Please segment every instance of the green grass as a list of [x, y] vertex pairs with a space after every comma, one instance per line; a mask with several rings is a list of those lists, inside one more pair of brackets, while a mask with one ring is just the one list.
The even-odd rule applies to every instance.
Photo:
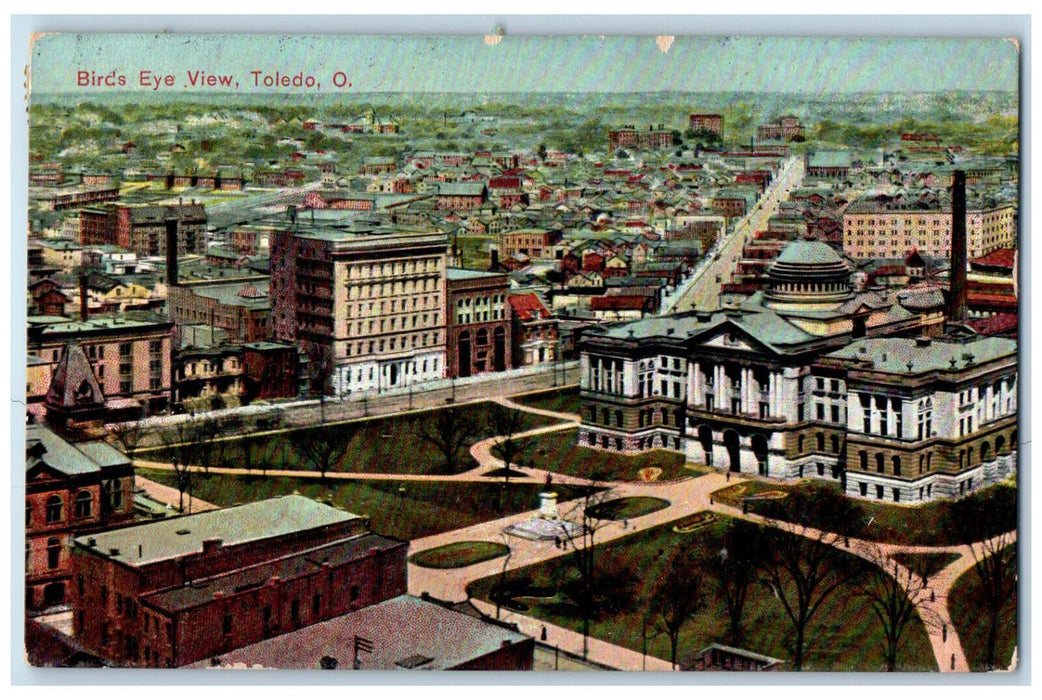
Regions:
[[[456, 529], [540, 507], [538, 493], [544, 489], [543, 484], [512, 484], [504, 489], [500, 482], [477, 483], [375, 480], [332, 482], [326, 487], [319, 478], [297, 478], [221, 475], [197, 475], [192, 494], [202, 500], [221, 506], [255, 501], [296, 492], [317, 500], [329, 499], [333, 505], [353, 513], [371, 517], [371, 527], [375, 532], [405, 540], [409, 540]], [[166, 485], [174, 486], [173, 472], [139, 469], [140, 475]], [[577, 498], [581, 490], [575, 487], [555, 486], [561, 501]]]
[[428, 568], [445, 569], [466, 567], [481, 562], [504, 556], [509, 553], [509, 547], [500, 543], [477, 541], [464, 541], [429, 549], [413, 555], [408, 560], [414, 564]]
[[[702, 547], [709, 551], [719, 550], [728, 518], [720, 515], [716, 521], [692, 533], [673, 533], [674, 521], [598, 546], [597, 565], [601, 567], [600, 582], [611, 591], [591, 625], [591, 636], [640, 652], [642, 645], [642, 617], [647, 606], [642, 601], [654, 599], [655, 582], [660, 580], [670, 554], [678, 548]], [[805, 656], [804, 671], [880, 671], [884, 666], [881, 643], [882, 631], [866, 600], [852, 589], [847, 589], [824, 608], [809, 626]], [[567, 555], [510, 572], [505, 586], [511, 601], [527, 607], [527, 614], [581, 633], [582, 619], [563, 591], [574, 573], [573, 559]], [[768, 590], [754, 585], [749, 594], [745, 610], [745, 649], [791, 661], [791, 627], [780, 605]], [[705, 605], [681, 632], [679, 658], [682, 662], [704, 647], [727, 639], [726, 609], [721, 598], [707, 584]], [[906, 630], [898, 656], [898, 669], [906, 671], [937, 670], [924, 626], [916, 618]], [[492, 576], [472, 583], [467, 589], [475, 597], [489, 601], [500, 577]], [[669, 639], [660, 633], [648, 641], [649, 654], [669, 660]], [[653, 617], [649, 629], [656, 626], [659, 620]], [[859, 558], [855, 563], [868, 567]]]
[[590, 515], [596, 518], [619, 521], [639, 517], [667, 508], [670, 504], [668, 500], [650, 497], [626, 497], [607, 501], [590, 507], [589, 511]]
[[[334, 433], [348, 442], [347, 450], [331, 471], [354, 473], [420, 474], [445, 474], [443, 454], [419, 436], [422, 425], [433, 419], [438, 409], [411, 414], [352, 421], [345, 423], [271, 433], [249, 438], [254, 456], [252, 470], [260, 472], [263, 468], [293, 470], [311, 470], [313, 466], [300, 459], [291, 442], [294, 434]], [[209, 466], [244, 467], [243, 436], [211, 441], [207, 455]], [[459, 409], [479, 424], [480, 428], [467, 447], [496, 433], [489, 424], [488, 418], [495, 405], [490, 402], [460, 405]], [[558, 423], [552, 418], [524, 413], [520, 431]], [[146, 460], [169, 461], [168, 450], [161, 448], [137, 451], [136, 456]], [[457, 473], [478, 467], [477, 461], [464, 449], [457, 466]]]
[[[631, 456], [584, 447], [577, 445], [577, 429], [573, 428], [524, 438], [517, 440], [520, 449], [513, 463], [572, 476], [609, 481], [642, 481], [639, 471], [647, 468], [662, 469], [657, 481], [662, 481], [693, 476], [692, 472], [684, 468], [685, 459], [682, 454], [661, 450], [654, 450], [643, 454]], [[493, 448], [493, 454], [501, 458], [498, 448]]]
[[892, 558], [921, 577], [928, 578], [942, 570], [959, 558], [959, 554], [948, 552], [926, 552], [922, 553], [908, 552], [895, 553]]
[[534, 408], [565, 413], [578, 414], [580, 409], [579, 391], [577, 387], [570, 387], [565, 389], [554, 389], [546, 391], [535, 392], [511, 397], [513, 401], [522, 405]]
[[[870, 540], [902, 545], [924, 545], [943, 546], [959, 544], [957, 533], [947, 526], [953, 501], [945, 499], [914, 506], [903, 506], [853, 499], [861, 512], [860, 529], [855, 522], [850, 529], [842, 533]], [[988, 536], [1015, 529], [1017, 525], [1016, 487], [1000, 483], [966, 496], [964, 500], [995, 498], [999, 508], [990, 531], [981, 534]], [[714, 492], [713, 498], [741, 508], [741, 498], [771, 490], [790, 492], [811, 487], [811, 480], [789, 485], [750, 481]], [[762, 513], [773, 504], [781, 506], [784, 512], [785, 500], [770, 502], [764, 501], [749, 501], [749, 512]], [[838, 485], [830, 484], [829, 486], [838, 489]], [[743, 487], [747, 490], [738, 494]]]
[[[976, 671], [986, 670], [985, 658], [989, 619], [982, 597], [982, 591], [979, 578], [975, 570], [971, 568], [957, 579], [948, 594], [948, 608], [971, 670]], [[995, 658], [997, 668], [1007, 668], [1011, 662], [1013, 650], [1017, 643], [1017, 594], [1015, 591], [1000, 611]]]

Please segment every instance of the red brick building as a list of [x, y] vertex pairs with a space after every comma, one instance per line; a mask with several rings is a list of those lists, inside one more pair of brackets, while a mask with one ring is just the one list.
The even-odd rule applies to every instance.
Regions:
[[185, 665], [378, 603], [405, 593], [407, 543], [369, 532], [367, 519], [295, 495], [99, 533], [74, 539], [72, 608], [75, 638], [90, 652], [120, 666], [173, 667]]
[[165, 256], [168, 230], [176, 233], [179, 254], [204, 253], [206, 249], [206, 239], [205, 235], [207, 220], [203, 204], [197, 204], [133, 206], [119, 205], [83, 208], [80, 212], [80, 232], [79, 241], [81, 245], [102, 244], [114, 244], [143, 256]]
[[535, 293], [516, 294], [508, 297], [512, 310], [512, 342], [515, 367], [556, 361], [558, 357], [559, 334], [557, 321]]
[[242, 384], [243, 397], [247, 401], [258, 399], [286, 398], [298, 395], [299, 381], [298, 374], [299, 358], [296, 346], [292, 344], [261, 341], [243, 344], [243, 361]]
[[71, 543], [73, 536], [128, 522], [133, 518], [133, 468], [128, 458], [104, 442], [95, 441], [71, 444], [44, 426], [32, 425], [26, 427], [26, 495], [25, 516], [26, 538], [25, 551], [26, 565], [25, 601], [27, 611], [65, 603], [72, 574]]
[[722, 137], [723, 133], [723, 116], [718, 114], [691, 114], [689, 118], [689, 129], [693, 131], [703, 131], [715, 134]]
[[628, 148], [638, 150], [668, 150], [674, 147], [676, 134], [671, 130], [649, 128], [645, 131], [638, 130], [632, 127], [626, 127], [621, 129], [609, 130], [609, 151], [613, 152], [621, 148]]
[[484, 272], [455, 268], [446, 268], [447, 369], [451, 377], [465, 377], [490, 371], [503, 371], [513, 367], [511, 336], [511, 308], [508, 302], [509, 278], [506, 274]]

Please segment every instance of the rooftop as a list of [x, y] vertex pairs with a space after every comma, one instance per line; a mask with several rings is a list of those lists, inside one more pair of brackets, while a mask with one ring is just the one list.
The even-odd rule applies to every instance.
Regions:
[[95, 545], [89, 545], [87, 536], [75, 539], [77, 545], [128, 565], [139, 566], [202, 551], [203, 540], [220, 539], [225, 547], [283, 536], [295, 532], [313, 529], [362, 517], [317, 502], [302, 496], [290, 495], [251, 503], [94, 534]]
[[955, 342], [935, 339], [927, 346], [920, 346], [915, 338], [875, 338], [858, 340], [843, 348], [830, 353], [824, 357], [848, 360], [861, 360], [870, 362], [873, 370], [890, 373], [910, 375], [943, 370], [963, 370], [970, 367], [975, 367], [1006, 357], [1016, 358], [1018, 344], [1013, 340], [1000, 337], [982, 337], [966, 342]]
[[69, 443], [46, 427], [39, 425], [28, 425], [26, 429], [26, 446], [27, 450], [26, 473], [42, 464], [69, 476], [73, 476], [94, 473], [105, 467], [129, 464], [129, 459], [114, 448], [104, 442]]
[[[318, 669], [324, 656], [337, 660], [337, 669], [350, 670], [354, 659], [354, 639], [357, 634], [373, 642], [373, 652], [359, 655], [362, 670], [438, 670], [451, 669], [497, 651], [504, 644], [517, 644], [530, 638], [525, 635], [409, 595], [402, 595], [339, 617], [220, 655], [221, 665], [289, 669]], [[206, 659], [191, 666], [206, 669], [210, 662]]]

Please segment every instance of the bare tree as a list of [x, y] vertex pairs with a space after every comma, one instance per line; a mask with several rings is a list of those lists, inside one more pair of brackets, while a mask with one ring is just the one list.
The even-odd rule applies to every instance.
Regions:
[[428, 420], [426, 415], [420, 417], [417, 433], [421, 440], [434, 446], [444, 458], [443, 469], [444, 474], [452, 474], [457, 472], [463, 451], [479, 434], [479, 427], [475, 420], [462, 408], [454, 406], [438, 410]]
[[522, 448], [514, 438], [522, 429], [524, 422], [525, 412], [517, 408], [510, 408], [497, 405], [492, 414], [492, 427], [496, 435], [504, 438], [497, 446], [505, 464], [504, 475], [504, 484], [509, 484], [511, 466]]
[[974, 571], [978, 580], [981, 600], [986, 617], [987, 631], [983, 663], [986, 670], [992, 670], [996, 667], [998, 629], [1016, 615], [1015, 608], [1008, 603], [1016, 593], [1018, 559], [1015, 530], [1001, 531], [1010, 525], [1011, 511], [1015, 514], [1015, 492], [994, 488], [953, 503], [948, 520], [949, 526], [960, 542], [969, 545], [974, 561]]
[[193, 482], [191, 468], [198, 459], [200, 452], [198, 425], [195, 418], [178, 422], [166, 430], [160, 432], [160, 437], [175, 473], [175, 485], [179, 492], [179, 511], [184, 513], [184, 495], [191, 492]]
[[141, 423], [136, 422], [126, 422], [114, 425], [110, 428], [109, 433], [110, 440], [116, 443], [117, 447], [129, 457], [130, 457], [143, 437], [144, 430]]
[[348, 445], [352, 436], [351, 432], [332, 431], [327, 429], [301, 431], [293, 434], [291, 438], [292, 445], [304, 459], [320, 472], [323, 483], [327, 482], [327, 472], [346, 456]]
[[886, 671], [891, 672], [896, 670], [898, 655], [904, 633], [909, 625], [917, 616], [917, 606], [929, 598], [930, 592], [925, 578], [892, 560], [876, 545], [870, 545], [870, 549], [860, 554], [875, 565], [857, 584], [858, 590], [868, 601], [875, 616], [883, 628], [883, 653]]
[[768, 509], [768, 520], [773, 527], [767, 531], [762, 581], [780, 603], [793, 628], [793, 669], [799, 671], [803, 668], [807, 629], [814, 617], [839, 590], [855, 582], [865, 568], [862, 564], [837, 548], [847, 539], [837, 532], [860, 520], [860, 509], [848, 499], [829, 487], [820, 484], [790, 492], [783, 507], [785, 520], [772, 518]]
[[326, 419], [325, 404], [329, 387], [335, 364], [331, 350], [324, 346], [315, 344], [309, 346], [307, 353], [308, 357], [308, 373], [311, 396], [317, 395], [320, 403], [320, 422], [324, 424]]
[[[574, 501], [574, 505], [565, 513], [561, 527], [565, 543], [571, 550], [572, 562], [578, 577], [571, 596], [579, 609], [583, 622], [583, 657], [587, 657], [590, 623], [595, 611], [600, 575], [595, 545], [598, 533], [613, 522], [607, 515], [608, 510], [603, 505], [614, 498], [610, 489], [599, 490], [591, 483], [584, 490], [582, 495]], [[568, 528], [564, 522], [570, 522], [578, 527]]]
[[744, 643], [743, 615], [748, 593], [760, 576], [760, 570], [764, 557], [764, 535], [762, 527], [744, 520], [735, 519], [730, 522], [724, 534], [723, 547], [711, 556], [710, 565], [705, 567], [710, 577], [712, 586], [723, 600], [728, 614], [728, 638], [731, 645], [739, 647]]
[[702, 579], [698, 566], [688, 550], [679, 548], [674, 551], [667, 564], [657, 591], [655, 608], [661, 629], [668, 637], [670, 644], [670, 659], [673, 669], [676, 670], [681, 631], [705, 602]]

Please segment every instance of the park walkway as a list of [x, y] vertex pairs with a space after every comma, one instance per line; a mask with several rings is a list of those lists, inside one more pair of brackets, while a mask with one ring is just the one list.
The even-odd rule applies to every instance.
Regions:
[[[178, 489], [148, 479], [139, 475], [134, 475], [135, 486], [144, 490], [147, 496], [160, 503], [167, 505], [176, 511], [180, 500], [180, 495]], [[186, 512], [194, 513], [218, 509], [220, 507], [185, 493]]]

